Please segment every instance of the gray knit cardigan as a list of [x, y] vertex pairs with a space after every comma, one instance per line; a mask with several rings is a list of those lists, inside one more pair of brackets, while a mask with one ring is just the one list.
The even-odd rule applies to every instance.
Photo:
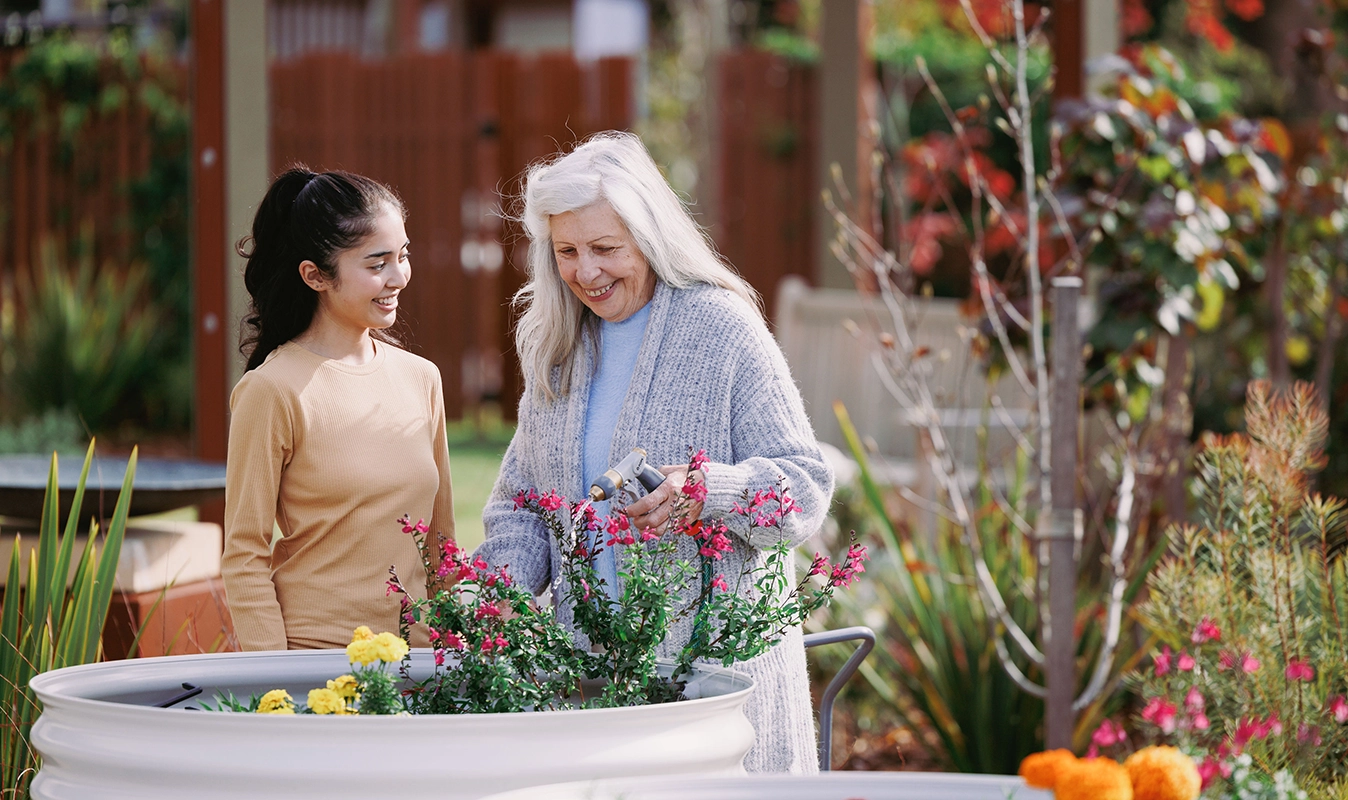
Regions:
[[[750, 532], [746, 518], [729, 515], [732, 504], [783, 480], [802, 512], [788, 515], [781, 532], [794, 547], [820, 528], [832, 497], [834, 476], [823, 458], [782, 353], [757, 312], [730, 291], [705, 285], [675, 290], [658, 280], [645, 336], [613, 435], [608, 463], [615, 463], [636, 446], [644, 447], [653, 465], [687, 464], [689, 446], [707, 451], [706, 483], [708, 491], [703, 516], [723, 516], [732, 529], [734, 548], [716, 567], [730, 579], [748, 562], [764, 562], [762, 535], [775, 536], [776, 530]], [[557, 490], [575, 499], [595, 476], [581, 476], [582, 441], [595, 349], [588, 333], [576, 349], [571, 391], [549, 404], [534, 391], [535, 376], [526, 376], [516, 433], [507, 450], [497, 483], [483, 514], [487, 539], [477, 552], [494, 566], [505, 566], [537, 595], [550, 585], [554, 599], [566, 597], [559, 573], [560, 553], [541, 523], [529, 512], [516, 510], [512, 498], [519, 489]], [[816, 736], [801, 631], [795, 628], [766, 654], [733, 667], [754, 677], [756, 687], [745, 711], [758, 737], [744, 764], [750, 772], [817, 772]], [[691, 620], [686, 619], [672, 629], [659, 655], [674, 657], [691, 635]], [[696, 548], [691, 537], [681, 537], [678, 557], [696, 562]], [[570, 626], [572, 611], [564, 602], [558, 604], [558, 618]], [[685, 587], [685, 596], [694, 596], [701, 587]]]

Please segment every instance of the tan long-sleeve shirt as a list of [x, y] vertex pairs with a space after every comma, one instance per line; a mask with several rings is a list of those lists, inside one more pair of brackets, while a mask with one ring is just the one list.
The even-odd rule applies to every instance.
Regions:
[[[431, 531], [454, 537], [451, 481], [440, 373], [432, 363], [392, 346], [377, 342], [375, 357], [366, 365], [352, 366], [319, 356], [292, 342], [281, 346], [259, 367], [245, 374], [231, 394], [232, 415], [228, 447], [223, 575], [236, 633], [244, 651], [344, 647], [356, 626], [398, 632], [399, 598], [385, 594], [390, 565], [410, 592], [424, 597], [426, 573], [413, 538], [396, 523], [403, 514], [430, 522]], [[413, 629], [412, 646], [428, 645], [424, 625]], [[284, 535], [272, 548], [274, 521]]]

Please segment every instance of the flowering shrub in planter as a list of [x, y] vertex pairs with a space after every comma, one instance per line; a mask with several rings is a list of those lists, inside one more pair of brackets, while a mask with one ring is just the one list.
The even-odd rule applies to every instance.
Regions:
[[[347, 652], [356, 670], [312, 691], [302, 707], [272, 691], [247, 703], [222, 697], [219, 708], [270, 713], [448, 714], [509, 712], [584, 707], [624, 707], [681, 700], [695, 662], [717, 661], [725, 667], [765, 653], [790, 627], [797, 626], [864, 571], [865, 547], [854, 541], [837, 564], [817, 553], [805, 577], [789, 584], [790, 549], [780, 536], [762, 566], [746, 565], [742, 574], [726, 576], [715, 567], [731, 546], [728, 526], [720, 519], [691, 519], [690, 510], [705, 500], [705, 485], [690, 476], [677, 501], [667, 530], [634, 529], [625, 515], [597, 516], [589, 501], [572, 503], [555, 491], [520, 490], [514, 502], [540, 517], [559, 545], [567, 600], [573, 605], [575, 625], [591, 644], [584, 650], [557, 620], [551, 607], [540, 608], [529, 591], [515, 583], [505, 567], [495, 569], [446, 540], [432, 539], [424, 521], [399, 520], [405, 533], [416, 537], [429, 577], [445, 585], [426, 599], [412, 598], [392, 568], [388, 591], [401, 596], [403, 638], [359, 628]], [[798, 510], [786, 489], [780, 485], [745, 496], [731, 511], [748, 519], [751, 530], [780, 529], [782, 517]], [[429, 626], [435, 665], [431, 676], [414, 681], [406, 641], [409, 628], [419, 622]], [[693, 634], [669, 670], [657, 661], [656, 652], [673, 623], [687, 614], [693, 621]], [[625, 548], [622, 593], [612, 597], [596, 563], [604, 548]], [[677, 558], [677, 537], [691, 537], [699, 543], [697, 562]], [[399, 704], [392, 701], [394, 682], [384, 665], [400, 660], [403, 681]], [[692, 477], [706, 462], [701, 451], [689, 463]], [[341, 696], [338, 683], [350, 690]]]
[[[1327, 420], [1307, 383], [1276, 394], [1263, 382], [1250, 386], [1246, 409], [1247, 435], [1204, 435], [1194, 488], [1201, 504], [1202, 524], [1172, 529], [1170, 557], [1149, 576], [1150, 597], [1138, 610], [1143, 622], [1159, 643], [1149, 669], [1133, 678], [1143, 703], [1138, 724], [1143, 737], [1172, 742], [1196, 758], [1206, 797], [1343, 797], [1348, 788], [1348, 570], [1342, 501], [1312, 493], [1309, 474], [1320, 467]], [[1127, 749], [1129, 736], [1112, 721], [1094, 732], [1092, 754]]]

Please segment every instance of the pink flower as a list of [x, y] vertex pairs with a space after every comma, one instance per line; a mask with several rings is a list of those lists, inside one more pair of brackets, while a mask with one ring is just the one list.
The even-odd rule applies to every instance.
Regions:
[[1323, 741], [1318, 728], [1301, 722], [1298, 726], [1297, 737], [1297, 741], [1301, 743], [1310, 743], [1315, 746], [1319, 746]]
[[443, 649], [437, 648], [434, 651], [434, 658], [436, 666], [443, 666], [445, 661], [445, 654]]
[[558, 511], [566, 501], [562, 496], [556, 494], [555, 490], [550, 490], [547, 494], [538, 498], [539, 505], [546, 511]]
[[1195, 644], [1200, 644], [1210, 641], [1220, 641], [1221, 635], [1220, 628], [1208, 617], [1204, 617], [1196, 627], [1191, 636], [1191, 641]]
[[1105, 719], [1092, 735], [1091, 741], [1093, 746], [1102, 747], [1109, 747], [1126, 742], [1126, 732], [1122, 726], [1110, 719]]
[[498, 650], [502, 650], [506, 648], [508, 644], [507, 640], [502, 636], [498, 635], [495, 639], [495, 645]]
[[647, 527], [641, 530], [641, 541], [644, 542], [654, 541], [660, 538], [660, 533], [655, 528]]
[[1193, 670], [1195, 666], [1195, 659], [1184, 650], [1179, 655], [1177, 661], [1176, 668], [1180, 671], [1188, 672]]
[[1197, 687], [1191, 687], [1185, 697], [1185, 708], [1188, 713], [1193, 714], [1202, 712], [1205, 708], [1205, 698]]
[[695, 481], [691, 475], [682, 488], [681, 492], [694, 502], [704, 502], [707, 496], [707, 488], [704, 482]]
[[1206, 789], [1222, 771], [1220, 763], [1215, 759], [1210, 756], [1199, 763], [1197, 768], [1201, 781], [1201, 789]]
[[1315, 675], [1314, 670], [1309, 663], [1302, 659], [1298, 658], [1291, 658], [1288, 663], [1285, 670], [1286, 679], [1290, 681], [1300, 681], [1307, 682], [1313, 680]]
[[459, 636], [451, 632], [446, 632], [442, 634], [442, 642], [445, 648], [449, 649], [458, 650], [464, 649], [464, 645]]
[[1219, 653], [1218, 671], [1223, 671], [1231, 669], [1235, 666], [1236, 660], [1235, 654], [1229, 651], [1224, 650]]
[[694, 471], [703, 470], [708, 462], [708, 457], [705, 449], [700, 449], [690, 457], [689, 468], [690, 472]]
[[846, 558], [849, 569], [855, 573], [861, 573], [865, 571], [862, 562], [868, 559], [867, 548], [860, 544], [855, 542], [849, 546]]
[[1176, 727], [1176, 718], [1177, 710], [1175, 706], [1159, 696], [1151, 699], [1144, 708], [1141, 714], [1142, 719], [1155, 725], [1165, 733], [1173, 733]]
[[1210, 722], [1204, 713], [1200, 711], [1191, 715], [1190, 723], [1192, 728], [1196, 730], [1207, 730], [1210, 726]]
[[733, 546], [728, 538], [722, 532], [717, 532], [701, 547], [699, 551], [701, 555], [718, 560], [722, 557], [722, 553], [733, 551]]
[[828, 574], [831, 570], [831, 565], [828, 559], [820, 553], [816, 552], [810, 569], [808, 575], [812, 576], [820, 574]]
[[728, 586], [725, 581], [723, 575], [718, 574], [711, 584], [712, 588], [718, 589], [723, 592], [728, 590]]
[[1281, 723], [1274, 715], [1262, 720], [1255, 718], [1243, 718], [1239, 721], [1233, 739], [1237, 748], [1243, 748], [1249, 741], [1267, 738], [1272, 735], [1279, 735], [1283, 732]]
[[480, 620], [486, 617], [499, 617], [501, 613], [500, 609], [493, 604], [485, 603], [478, 607], [475, 613], [475, 619]]
[[1339, 695], [1330, 699], [1327, 706], [1327, 712], [1333, 716], [1336, 722], [1341, 724], [1348, 723], [1348, 698], [1343, 695]]
[[591, 589], [587, 581], [582, 577], [580, 581], [583, 588], [583, 602], [588, 602], [591, 596]]
[[[513, 499], [515, 509], [519, 510], [524, 508], [527, 502], [525, 492], [522, 490], [516, 494]], [[403, 532], [407, 532], [405, 528]]]
[[1252, 654], [1247, 652], [1242, 655], [1240, 663], [1241, 670], [1246, 674], [1252, 674], [1258, 670], [1261, 665], [1259, 661], [1254, 658]]
[[1171, 648], [1165, 644], [1160, 652], [1153, 656], [1155, 675], [1158, 677], [1163, 676], [1169, 673], [1172, 667], [1173, 658]]
[[491, 637], [487, 637], [482, 641], [480, 649], [482, 653], [491, 653], [493, 649], [493, 641]]

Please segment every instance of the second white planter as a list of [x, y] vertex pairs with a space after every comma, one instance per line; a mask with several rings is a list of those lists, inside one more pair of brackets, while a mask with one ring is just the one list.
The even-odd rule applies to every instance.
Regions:
[[[241, 697], [281, 687], [298, 697], [349, 669], [344, 651], [336, 650], [275, 653], [233, 653], [121, 661], [73, 667], [42, 674], [31, 682], [45, 709], [32, 732], [32, 742], [44, 761], [31, 789], [35, 800], [87, 800], [91, 798], [177, 799], [187, 797], [213, 800], [402, 797], [476, 798], [518, 787], [595, 778], [669, 774], [732, 775], [742, 773], [742, 759], [753, 743], [753, 731], [741, 710], [752, 689], [749, 678], [725, 669], [706, 668], [694, 680], [699, 699], [657, 706], [516, 714], [396, 717], [283, 716], [192, 711], [196, 699], [172, 708], [153, 707], [181, 691], [183, 682], [204, 688], [203, 700], [228, 690]], [[430, 652], [414, 653], [414, 670], [430, 671]]]

